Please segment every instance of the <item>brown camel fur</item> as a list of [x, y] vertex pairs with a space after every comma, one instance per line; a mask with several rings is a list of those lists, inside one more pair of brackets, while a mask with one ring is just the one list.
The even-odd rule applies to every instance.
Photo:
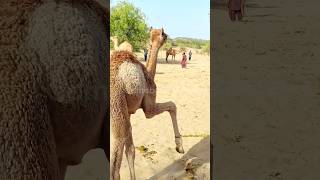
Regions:
[[152, 29], [150, 32], [150, 46], [149, 53], [150, 55], [145, 66], [137, 60], [133, 54], [127, 51], [115, 51], [112, 56], [110, 64], [111, 68], [110, 81], [110, 105], [111, 125], [113, 137], [114, 137], [113, 148], [111, 152], [111, 160], [110, 164], [111, 168], [111, 176], [113, 180], [120, 180], [120, 169], [124, 147], [130, 170], [131, 180], [135, 180], [135, 172], [134, 168], [135, 150], [133, 143], [132, 133], [130, 119], [130, 115], [135, 113], [137, 109], [142, 108], [145, 114], [146, 118], [151, 118], [166, 111], [170, 113], [171, 118], [173, 125], [177, 152], [184, 153], [181, 136], [178, 127], [176, 116], [176, 107], [173, 102], [157, 103], [156, 100], [156, 85], [154, 81], [154, 78], [156, 70], [157, 58], [159, 49], [166, 40], [167, 36], [162, 29]]
[[91, 149], [103, 147], [106, 153], [110, 151], [105, 146], [109, 139], [105, 130], [106, 124], [104, 120], [108, 118], [108, 83], [106, 73], [108, 72], [107, 55], [108, 44], [106, 40], [108, 35], [107, 27], [108, 17], [107, 7], [103, 7], [98, 3], [91, 0], [7, 0], [0, 3], [0, 98], [0, 180], [63, 180], [68, 165], [75, 165], [80, 163], [83, 155]]
[[168, 62], [168, 60], [167, 60], [169, 55], [173, 56], [172, 57], [172, 60], [175, 60], [175, 55], [181, 53], [182, 51], [183, 50], [179, 50], [173, 49], [172, 47], [170, 48], [166, 51], [166, 62]]
[[113, 42], [115, 51], [116, 50], [123, 50], [131, 52], [133, 52], [133, 48], [131, 44], [129, 42], [125, 41], [118, 46], [118, 38], [116, 37], [112, 37], [110, 38]]

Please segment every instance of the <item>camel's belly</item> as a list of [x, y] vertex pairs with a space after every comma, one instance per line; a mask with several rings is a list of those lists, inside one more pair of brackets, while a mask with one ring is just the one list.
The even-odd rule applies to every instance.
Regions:
[[60, 160], [67, 162], [67, 164], [72, 165], [79, 164], [81, 160], [85, 153], [92, 149], [97, 147], [101, 142], [101, 137], [104, 117], [106, 113], [104, 105], [100, 104], [92, 104], [86, 107], [74, 106], [69, 106], [63, 105], [56, 103], [50, 103], [50, 118], [53, 126], [55, 137], [57, 153]]
[[139, 109], [141, 107], [142, 99], [143, 101], [143, 96], [127, 95], [126, 100], [127, 98], [128, 110], [129, 114], [134, 114], [138, 108]]

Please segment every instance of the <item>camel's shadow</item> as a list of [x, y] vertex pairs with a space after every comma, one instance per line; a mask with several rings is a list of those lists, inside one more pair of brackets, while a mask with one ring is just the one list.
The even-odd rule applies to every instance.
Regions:
[[[169, 179], [173, 178], [177, 180], [184, 179], [187, 177], [187, 171], [185, 168], [185, 164], [186, 160], [193, 158], [194, 158], [194, 161], [192, 161], [192, 165], [193, 163], [196, 167], [200, 167], [204, 164], [210, 162], [210, 138], [209, 136], [204, 138], [199, 142], [189, 149], [187, 153], [183, 155], [181, 159], [174, 162], [170, 165], [165, 168], [160, 172], [156, 174], [147, 180], [149, 180]], [[211, 172], [207, 172], [208, 175]], [[172, 174], [174, 174], [174, 177], [172, 177]]]

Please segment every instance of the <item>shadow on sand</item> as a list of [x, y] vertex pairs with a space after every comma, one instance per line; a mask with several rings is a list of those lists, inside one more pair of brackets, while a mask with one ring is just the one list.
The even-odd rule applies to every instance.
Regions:
[[[156, 174], [147, 180], [169, 179], [173, 178], [177, 180], [183, 179], [187, 177], [187, 172], [185, 169], [185, 164], [186, 160], [193, 158], [195, 158], [192, 162], [193, 166], [195, 167], [194, 170], [198, 167], [202, 166], [203, 164], [211, 162], [210, 161], [210, 138], [209, 136], [204, 138], [199, 142], [192, 147], [187, 153], [183, 155], [181, 159], [176, 161], [162, 170], [162, 171]], [[171, 178], [170, 174], [174, 174], [176, 176], [172, 177]], [[211, 173], [207, 171], [208, 175]]]

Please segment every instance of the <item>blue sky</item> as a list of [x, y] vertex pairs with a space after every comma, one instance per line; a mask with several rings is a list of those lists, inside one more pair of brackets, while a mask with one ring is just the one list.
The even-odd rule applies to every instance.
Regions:
[[[187, 37], [194, 38], [210, 40], [210, 0], [125, 0], [133, 4], [141, 10], [146, 16], [146, 20], [149, 26], [151, 26], [155, 28], [159, 28], [163, 27], [165, 31], [171, 38], [180, 37]], [[119, 2], [124, 0], [111, 0], [111, 8]]]

